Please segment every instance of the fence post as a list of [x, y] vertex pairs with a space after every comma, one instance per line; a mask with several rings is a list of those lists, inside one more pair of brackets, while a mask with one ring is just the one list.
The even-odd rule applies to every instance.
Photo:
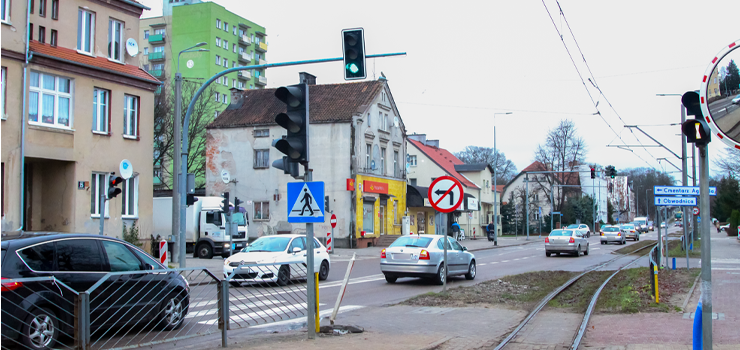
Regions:
[[75, 329], [76, 347], [81, 350], [86, 350], [89, 348], [90, 338], [90, 307], [89, 292], [80, 292], [76, 298], [77, 302], [75, 309], [75, 323], [74, 327]]
[[229, 326], [229, 284], [228, 280], [224, 279], [219, 281], [218, 288], [218, 324], [221, 331], [221, 335], [222, 347], [227, 347], [227, 333]]

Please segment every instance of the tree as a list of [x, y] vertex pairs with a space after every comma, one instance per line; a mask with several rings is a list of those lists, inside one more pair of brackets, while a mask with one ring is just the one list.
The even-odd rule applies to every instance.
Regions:
[[711, 210], [712, 216], [723, 222], [728, 221], [732, 214], [733, 210], [740, 210], [740, 186], [735, 179], [728, 177], [722, 177], [717, 185], [717, 195], [712, 202]]
[[718, 159], [713, 161], [714, 165], [720, 169], [719, 172], [725, 174], [731, 178], [736, 180], [740, 179], [740, 149], [732, 147], [727, 147], [725, 152], [721, 152], [721, 157]]
[[614, 225], [615, 223], [613, 216], [615, 212], [615, 209], [611, 201], [607, 200], [607, 216], [608, 222], [610, 225]]
[[729, 236], [735, 236], [736, 232], [738, 232], [738, 226], [740, 226], [740, 210], [733, 210], [730, 217], [729, 222], [730, 225], [728, 229], [727, 234]]
[[509, 201], [501, 206], [501, 213], [502, 233], [513, 233], [515, 230], [514, 224], [515, 216], [515, 210], [513, 201]]
[[719, 85], [722, 92], [722, 96], [728, 96], [733, 94], [733, 91], [737, 90], [740, 85], [740, 71], [737, 66], [734, 60], [730, 60], [729, 64], [727, 66], [727, 73], [724, 78], [720, 81]]
[[513, 179], [517, 172], [516, 168], [511, 160], [506, 159], [504, 153], [497, 149], [495, 154], [493, 148], [473, 146], [467, 146], [464, 150], [455, 154], [456, 157], [467, 164], [482, 163], [488, 163], [494, 170], [494, 174], [497, 184], [504, 185]]
[[[564, 172], [576, 170], [580, 164], [583, 164], [587, 153], [587, 148], [584, 140], [577, 135], [577, 131], [575, 123], [570, 120], [561, 120], [557, 126], [549, 131], [544, 143], [538, 145], [534, 155], [534, 160], [542, 163], [547, 169], [562, 172], [549, 176], [535, 177], [534, 182], [545, 194], [549, 201], [551, 185], [555, 182], [560, 182], [564, 184], [576, 183], [579, 176], [578, 173]], [[565, 201], [566, 196], [579, 190], [575, 188], [568, 188], [554, 187], [554, 198], [558, 198], [554, 206], [555, 211], [562, 211]]]
[[627, 177], [632, 184], [631, 187], [638, 200], [637, 207], [638, 212], [636, 216], [651, 216], [648, 210], [652, 207], [654, 213], [654, 197], [652, 193], [654, 186], [670, 186], [674, 185], [675, 181], [671, 176], [664, 172], [658, 172], [651, 168], [630, 168], [619, 173]]
[[593, 210], [594, 201], [589, 195], [579, 197], [570, 197], [563, 207], [563, 222], [572, 224], [578, 222], [586, 224], [591, 227], [593, 223], [593, 216], [594, 208]]
[[[172, 178], [174, 173], [172, 167], [173, 156], [180, 156], [180, 150], [174, 152], [174, 115], [175, 97], [173, 93], [172, 83], [166, 82], [161, 91], [155, 98], [154, 125], [154, 167], [160, 166], [163, 185], [170, 190], [172, 186]], [[215, 90], [214, 86], [209, 86], [200, 96], [195, 104], [189, 121], [188, 134], [188, 161], [187, 168], [189, 173], [195, 173], [196, 187], [202, 187], [205, 183], [206, 126], [214, 119], [217, 103], [214, 99]], [[182, 88], [182, 113], [180, 117], [180, 124], [184, 122], [188, 106], [193, 97], [202, 84], [189, 81], [183, 81]]]

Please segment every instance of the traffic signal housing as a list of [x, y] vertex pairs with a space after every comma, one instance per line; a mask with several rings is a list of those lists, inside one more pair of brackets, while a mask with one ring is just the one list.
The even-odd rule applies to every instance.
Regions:
[[592, 167], [590, 168], [591, 172], [591, 178], [594, 179], [596, 178], [596, 171], [594, 167]]
[[225, 215], [229, 215], [230, 210], [229, 199], [229, 192], [224, 192], [223, 194], [222, 192], [221, 210]]
[[686, 142], [695, 144], [698, 146], [705, 145], [711, 142], [711, 131], [708, 125], [704, 120], [700, 119], [690, 119], [682, 123], [682, 132], [686, 137]]
[[110, 199], [114, 198], [122, 192], [122, 189], [117, 187], [117, 186], [121, 184], [124, 180], [122, 177], [118, 176], [111, 175], [110, 177], [109, 175], [109, 181], [107, 193], [107, 198]]
[[614, 166], [610, 166], [610, 172], [609, 174], [612, 179], [614, 179], [617, 174], [617, 172]]
[[275, 92], [275, 96], [286, 105], [286, 112], [278, 114], [275, 118], [277, 124], [286, 129], [287, 134], [280, 139], [274, 140], [272, 145], [286, 156], [273, 162], [273, 167], [283, 170], [285, 174], [289, 174], [295, 178], [298, 177], [298, 164], [302, 164], [307, 165], [309, 160], [309, 136], [308, 132], [309, 122], [309, 93], [307, 83], [300, 84], [278, 88]]
[[237, 197], [235, 197], [234, 204], [234, 212], [236, 213], [240, 212], [240, 204], [244, 203]]
[[364, 34], [363, 28], [356, 28], [352, 29], [346, 29], [342, 30], [343, 61], [344, 65], [344, 80], [354, 80], [366, 78], [366, 67], [365, 63], [366, 59], [365, 55]]
[[187, 194], [186, 201], [186, 205], [188, 206], [192, 205], [199, 200], [195, 196], [195, 194]]

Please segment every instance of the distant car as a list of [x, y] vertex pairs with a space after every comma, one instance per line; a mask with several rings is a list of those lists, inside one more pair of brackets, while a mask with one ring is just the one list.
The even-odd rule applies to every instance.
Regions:
[[631, 238], [636, 241], [639, 241], [640, 237], [640, 232], [636, 229], [635, 225], [629, 224], [625, 224], [620, 227], [620, 230], [626, 241], [627, 238]]
[[572, 224], [566, 227], [566, 229], [576, 230], [582, 234], [587, 238], [590, 238], [590, 230], [588, 226], [584, 224]]
[[661, 228], [666, 228], [666, 223], [664, 222], [663, 221], [660, 225]]
[[585, 235], [578, 230], [572, 229], [560, 229], [558, 230], [553, 230], [545, 239], [545, 256], [550, 257], [552, 253], [558, 255], [562, 253], [575, 254], [578, 258], [582, 252], [585, 256], [589, 254], [589, 243]]
[[654, 231], [654, 223], [655, 222], [651, 221], [648, 223], [648, 227], [649, 231]]
[[626, 244], [626, 235], [623, 235], [619, 227], [615, 226], [606, 226], [602, 228], [600, 235], [600, 240], [602, 245], [607, 244], [611, 242], [615, 242], [619, 244]]
[[[388, 283], [395, 283], [399, 277], [413, 277], [432, 278], [435, 283], [441, 285], [447, 277], [457, 275], [464, 275], [467, 280], [473, 280], [476, 275], [476, 263], [475, 256], [451, 237], [440, 235], [423, 235], [402, 236], [397, 239], [387, 248], [381, 250], [380, 268]], [[447, 257], [447, 276], [445, 275], [444, 262], [444, 238], [448, 238]]]
[[678, 221], [676, 221], [674, 225], [674, 227], [680, 227], [684, 226], [682, 224], [682, 222]]
[[732, 104], [740, 104], [740, 95], [737, 95], [736, 97], [732, 99]]

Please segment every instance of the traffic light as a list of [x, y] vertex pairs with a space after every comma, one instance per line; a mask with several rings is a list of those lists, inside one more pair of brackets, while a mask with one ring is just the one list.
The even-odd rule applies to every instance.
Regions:
[[280, 139], [274, 140], [272, 145], [286, 156], [273, 162], [273, 167], [283, 170], [285, 174], [289, 174], [294, 177], [298, 177], [298, 164], [307, 164], [309, 160], [309, 151], [308, 147], [309, 141], [308, 133], [309, 119], [308, 86], [304, 83], [300, 84], [278, 88], [275, 92], [275, 96], [281, 101], [286, 104], [287, 109], [285, 113], [279, 113], [275, 118], [276, 123], [286, 129], [287, 134]]
[[364, 31], [362, 28], [357, 28], [353, 29], [346, 29], [342, 30], [343, 59], [344, 65], [344, 76], [345, 80], [354, 80], [366, 78], [365, 58]]
[[688, 143], [694, 143], [699, 146], [708, 144], [711, 140], [711, 131], [703, 116], [700, 105], [700, 99], [699, 94], [695, 91], [689, 91], [682, 95], [682, 103], [687, 110], [687, 114], [695, 116], [697, 119], [687, 120], [682, 124], [682, 132], [686, 137]]
[[110, 199], [114, 198], [119, 194], [122, 192], [121, 188], [116, 187], [124, 181], [124, 179], [123, 178], [119, 176], [115, 176], [111, 175], [110, 177], [109, 175], [109, 184], [107, 194], [107, 198]]
[[609, 173], [610, 176], [613, 180], [617, 174], [617, 172], [614, 166], [610, 166]]
[[187, 194], [186, 201], [186, 205], [188, 206], [192, 205], [199, 200], [195, 196], [195, 194]]
[[595, 179], [596, 175], [596, 171], [594, 167], [592, 167], [590, 168], [591, 172], [591, 178], [594, 179]]
[[222, 196], [221, 207], [221, 211], [227, 215], [229, 215], [230, 210], [229, 199], [229, 192], [225, 192], [220, 196]]
[[238, 197], [235, 197], [234, 204], [234, 212], [236, 213], [240, 212], [240, 208], [239, 206], [244, 202], [240, 200], [239, 201]]
[[330, 212], [330, 205], [329, 196], [325, 196], [325, 200], [324, 211], [329, 212]]

